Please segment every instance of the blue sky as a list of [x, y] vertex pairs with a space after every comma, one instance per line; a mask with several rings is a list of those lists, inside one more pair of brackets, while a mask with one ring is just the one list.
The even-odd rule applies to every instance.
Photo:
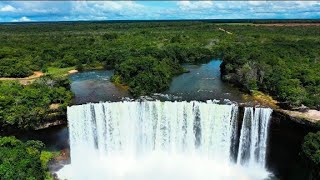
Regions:
[[241, 19], [282, 18], [286, 19], [291, 18], [313, 18], [320, 19], [320, 1], [60, 1], [56, 2], [52, 1], [0, 1], [0, 22], [12, 22], [35, 21], [64, 21], [87, 20], [146, 20], [169, 19]]

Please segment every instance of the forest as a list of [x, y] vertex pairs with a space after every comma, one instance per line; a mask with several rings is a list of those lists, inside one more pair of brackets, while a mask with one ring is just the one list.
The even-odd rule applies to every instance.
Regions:
[[[107, 69], [114, 69], [113, 82], [128, 86], [131, 94], [135, 96], [145, 95], [166, 90], [174, 76], [186, 72], [181, 65], [185, 63], [202, 63], [214, 58], [223, 60], [221, 67], [222, 79], [236, 86], [249, 93], [253, 90], [260, 90], [272, 96], [287, 107], [297, 107], [302, 104], [312, 108], [320, 108], [320, 28], [316, 26], [265, 26], [252, 23], [219, 23], [196, 21], [178, 22], [115, 22], [111, 23], [99, 22], [89, 22], [0, 24], [0, 77], [26, 77], [32, 75], [34, 71], [41, 71], [46, 74], [51, 69], [58, 69], [66, 68], [82, 70], [99, 67]], [[67, 78], [48, 75], [41, 78], [28, 85], [23, 85], [15, 81], [0, 81], [0, 124], [1, 134], [4, 130], [21, 129], [34, 129], [42, 123], [65, 116], [66, 107], [71, 104], [72, 96]], [[40, 159], [42, 146], [35, 142], [24, 143], [12, 137], [2, 137], [0, 141], [0, 176], [12, 179], [36, 179], [33, 177], [45, 177], [46, 168], [42, 165]], [[309, 134], [305, 139], [302, 149], [310, 167], [317, 171], [319, 168], [320, 136], [319, 132]], [[58, 108], [50, 108], [52, 104], [58, 104]], [[314, 177], [320, 177], [315, 171]], [[27, 168], [26, 172], [20, 171]], [[5, 158], [9, 156], [14, 159]]]
[[165, 90], [174, 76], [184, 72], [181, 66], [182, 63], [194, 63], [203, 62], [213, 58], [219, 58], [223, 60], [221, 68], [224, 80], [237, 85], [244, 91], [260, 90], [271, 95], [276, 99], [289, 107], [295, 107], [303, 104], [310, 107], [319, 108], [320, 96], [320, 29], [315, 26], [301, 26], [289, 27], [265, 26], [247, 23], [246, 24], [218, 23], [195, 21], [188, 21], [184, 22], [138, 22], [132, 23], [128, 22], [118, 23], [89, 22], [71, 23], [33, 23], [0, 25], [0, 36], [1, 40], [0, 49], [0, 77], [23, 77], [31, 75], [35, 71], [47, 72], [50, 67], [60, 68], [73, 67], [80, 69], [102, 66], [108, 69], [115, 69], [114, 81], [127, 85], [134, 96], [144, 95]]
[[[69, 88], [69, 83], [67, 78], [53, 78], [49, 76], [44, 76], [29, 85], [23, 85], [15, 81], [0, 81], [0, 134], [20, 129], [20, 130], [29, 129], [34, 129], [40, 126], [41, 124], [59, 119], [65, 118], [67, 105], [70, 105], [73, 96]], [[51, 104], [55, 104], [59, 107], [54, 108], [50, 108]]]
[[320, 122], [318, 122], [316, 128], [319, 130], [316, 132], [311, 132], [306, 135], [302, 144], [302, 152], [301, 154], [302, 156], [305, 160], [306, 167], [308, 167], [311, 171], [309, 179], [319, 179], [320, 177]]
[[0, 137], [0, 175], [1, 179], [25, 179], [29, 180], [44, 179], [53, 179], [49, 173], [47, 165], [48, 161], [53, 158], [53, 154], [44, 150], [44, 144], [39, 141], [29, 140], [31, 141], [22, 142], [14, 137], [10, 136], [8, 137]]

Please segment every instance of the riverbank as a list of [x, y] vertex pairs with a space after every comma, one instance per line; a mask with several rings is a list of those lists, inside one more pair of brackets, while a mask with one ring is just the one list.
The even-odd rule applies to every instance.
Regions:
[[[47, 74], [55, 76], [59, 75], [66, 76], [73, 74], [75, 74], [75, 79], [79, 79], [79, 82], [75, 83], [77, 85], [71, 86], [73, 91], [84, 90], [75, 96], [92, 96], [100, 101], [104, 101], [105, 100], [102, 98], [109, 99], [112, 97], [96, 97], [105, 94], [107, 89], [113, 98], [118, 95], [120, 100], [122, 96], [128, 95], [126, 93], [118, 94], [114, 92], [123, 91], [128, 92], [128, 87], [115, 83], [106, 83], [111, 76], [112, 72], [105, 74], [100, 71], [88, 71], [94, 69], [103, 69], [103, 66], [96, 65], [91, 67], [84, 66], [81, 72], [75, 69], [75, 67], [61, 68], [49, 68]], [[231, 98], [230, 94], [236, 93], [229, 88], [225, 88], [219, 93], [215, 91], [216, 87], [222, 88], [221, 84], [219, 85], [218, 77], [220, 76], [220, 70], [215, 70], [220, 66], [214, 63], [210, 63], [207, 65], [192, 67], [196, 69], [186, 74], [181, 75], [182, 79], [177, 78], [178, 84], [182, 85], [171, 89], [168, 93], [181, 92], [177, 95], [182, 96], [182, 91], [184, 91], [186, 85], [190, 88], [195, 86], [192, 91], [199, 93], [203, 92], [205, 94], [222, 94], [224, 91], [226, 95], [222, 98]], [[275, 112], [283, 114], [284, 116], [291, 117], [289, 119], [302, 124], [307, 124], [311, 126], [314, 126], [316, 122], [320, 121], [320, 112], [315, 110], [310, 110], [307, 112], [302, 112], [286, 110], [280, 108], [277, 101], [270, 96], [258, 91], [252, 91], [251, 94], [240, 94], [239, 97], [243, 96], [245, 102], [235, 101], [239, 103], [239, 106], [254, 106], [271, 107]], [[66, 125], [67, 121], [66, 116], [62, 118], [55, 118], [54, 120], [43, 123], [34, 129], [39, 130], [61, 125]], [[201, 96], [197, 97], [185, 91], [186, 96], [189, 96], [193, 99], [203, 98]], [[36, 75], [32, 77], [33, 79], [41, 77], [44, 73], [37, 73], [37, 77]], [[53, 106], [58, 104], [53, 104], [49, 106], [52, 111], [58, 108]], [[193, 83], [191, 84], [185, 84], [185, 79]], [[205, 96], [204, 99], [211, 99], [216, 96], [209, 97]], [[90, 102], [96, 102], [91, 99], [84, 99]], [[116, 87], [110, 89], [111, 84]], [[203, 86], [205, 85], [212, 84], [212, 86]], [[190, 80], [185, 76], [190, 76]], [[173, 84], [177, 84], [177, 82], [173, 81]], [[210, 69], [211, 73], [207, 74]], [[86, 90], [82, 88], [90, 88]], [[198, 81], [202, 83], [197, 84]], [[198, 72], [197, 68], [200, 68]], [[195, 80], [194, 77], [198, 77]], [[88, 91], [90, 89], [93, 91]]]
[[43, 72], [39, 71], [35, 71], [33, 74], [33, 75], [27, 77], [21, 78], [16, 78], [4, 77], [0, 78], [0, 81], [11, 81], [18, 80], [21, 84], [26, 85], [31, 83], [35, 80], [44, 75], [46, 75]]
[[314, 110], [312, 109], [305, 112], [294, 111], [279, 109], [277, 109], [275, 110], [286, 115], [292, 120], [302, 124], [306, 124], [311, 126], [315, 126], [318, 123], [320, 123], [320, 111]]
[[77, 73], [79, 71], [73, 68], [75, 67], [70, 67], [68, 68], [49, 68], [48, 72], [45, 73], [40, 71], [35, 71], [34, 70], [33, 75], [27, 77], [21, 78], [2, 77], [1, 76], [0, 81], [18, 81], [20, 84], [25, 85], [26, 85], [30, 84], [37, 79], [38, 79], [43, 76], [48, 75], [55, 76], [53, 77], [60, 76], [67, 76], [71, 74]]
[[34, 70], [33, 75], [26, 77], [21, 78], [7, 77], [0, 77], [0, 81], [18, 81], [20, 84], [24, 85], [28, 85], [32, 83], [34, 81], [38, 79], [43, 76], [50, 75], [48, 76], [59, 77], [63, 76], [61, 77], [67, 76], [81, 72], [95, 70], [104, 70], [105, 68], [101, 65], [97, 65], [93, 66], [85, 66], [80, 70], [82, 71], [75, 69], [77, 68], [73, 66], [71, 67], [62, 68], [50, 67], [48, 68], [47, 72], [35, 71]]
[[314, 127], [318, 123], [320, 123], [320, 111], [313, 109], [308, 109], [303, 112], [291, 110], [287, 110], [283, 109], [278, 106], [279, 102], [275, 100], [270, 96], [260, 91], [254, 91], [253, 90], [252, 95], [244, 95], [247, 100], [250, 100], [254, 102], [259, 105], [271, 107], [275, 112], [282, 114], [287, 117], [284, 119], [288, 119], [297, 122], [301, 124], [312, 126]]

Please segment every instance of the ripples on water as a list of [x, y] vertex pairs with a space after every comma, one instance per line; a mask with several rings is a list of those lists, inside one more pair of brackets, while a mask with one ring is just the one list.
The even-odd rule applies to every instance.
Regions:
[[[155, 93], [147, 97], [142, 97], [142, 99], [156, 99], [173, 101], [174, 100], [185, 100], [189, 101], [194, 100], [199, 100], [204, 101], [210, 99], [215, 99], [224, 101], [224, 99], [228, 99], [232, 101], [241, 102], [243, 101], [241, 92], [237, 89], [222, 81], [220, 77], [220, 65], [222, 61], [214, 60], [207, 64], [191, 65], [183, 65], [190, 72], [179, 75], [173, 79], [168, 90], [161, 93]], [[125, 99], [133, 99], [126, 90], [116, 86], [112, 83], [110, 81], [113, 71], [104, 70], [106, 71], [92, 71], [77, 73], [70, 76], [72, 90], [75, 94], [75, 104], [81, 104], [91, 102], [119, 101]]]

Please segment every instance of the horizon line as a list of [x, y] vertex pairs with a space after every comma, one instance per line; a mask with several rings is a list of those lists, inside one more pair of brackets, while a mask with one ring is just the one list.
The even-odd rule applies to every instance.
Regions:
[[23, 24], [42, 23], [61, 23], [88, 22], [159, 22], [182, 21], [209, 21], [224, 22], [224, 21], [229, 23], [233, 21], [233, 22], [242, 23], [253, 21], [319, 21], [320, 23], [320, 18], [251, 18], [253, 19], [248, 18], [238, 19], [231, 18], [229, 19], [144, 19], [138, 20], [140, 19], [124, 20], [126, 19], [118, 20], [114, 19], [110, 20], [71, 20], [65, 21], [61, 20], [57, 21], [30, 21], [12, 22], [0, 21], [0, 24]]

